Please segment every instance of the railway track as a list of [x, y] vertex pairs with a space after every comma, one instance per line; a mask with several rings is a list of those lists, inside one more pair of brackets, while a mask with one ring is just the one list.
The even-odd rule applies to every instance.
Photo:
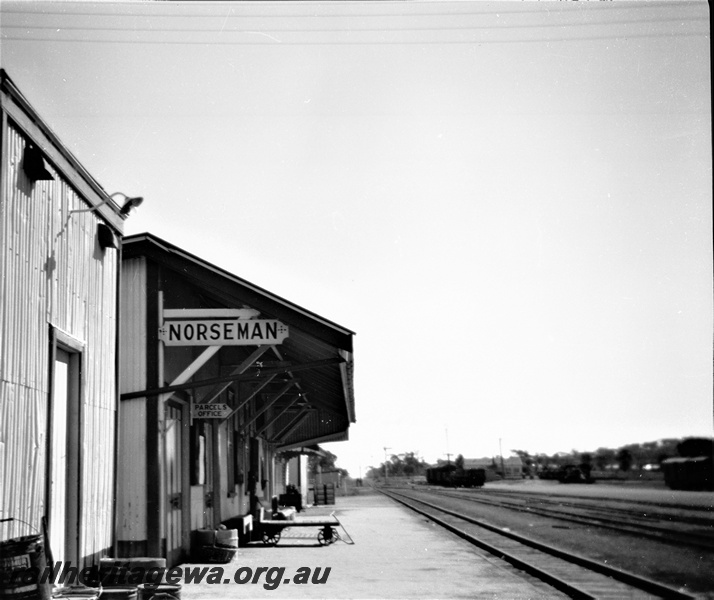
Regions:
[[589, 501], [581, 498], [574, 502], [572, 498], [550, 498], [543, 495], [491, 492], [487, 494], [479, 493], [465, 493], [429, 489], [425, 492], [459, 499], [557, 519], [564, 521], [630, 533], [665, 543], [705, 549], [710, 551], [714, 550], [714, 519], [710, 516], [683, 515], [648, 504], [637, 510], [603, 505], [603, 501]]
[[459, 536], [474, 545], [508, 562], [515, 567], [536, 577], [572, 598], [612, 600], [624, 598], [651, 598], [692, 599], [697, 597], [652, 580], [596, 562], [573, 553], [556, 548], [504, 530], [425, 500], [417, 498], [409, 492], [379, 489], [384, 494]]
[[[665, 516], [675, 515], [680, 516], [682, 512], [689, 513], [686, 519], [697, 524], [703, 520], [709, 523], [714, 522], [713, 508], [707, 505], [687, 504], [656, 504], [650, 501], [627, 498], [608, 497], [606, 501], [609, 505], [618, 505], [626, 507], [638, 506], [643, 510], [651, 511], [655, 509]], [[493, 493], [501, 496], [516, 497], [545, 498], [560, 502], [571, 501], [576, 498], [584, 501], [601, 502], [601, 498], [587, 498], [583, 496], [574, 496], [562, 494], [540, 494], [518, 490], [509, 490], [503, 489]], [[698, 514], [706, 517], [696, 516]], [[493, 490], [488, 490], [490, 494]]]

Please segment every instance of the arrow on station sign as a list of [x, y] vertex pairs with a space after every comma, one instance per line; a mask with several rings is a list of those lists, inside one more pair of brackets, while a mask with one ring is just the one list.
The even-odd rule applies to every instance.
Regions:
[[203, 404], [191, 404], [191, 416], [194, 418], [217, 418], [222, 419], [230, 415], [231, 409], [227, 404], [213, 403], [207, 403]]

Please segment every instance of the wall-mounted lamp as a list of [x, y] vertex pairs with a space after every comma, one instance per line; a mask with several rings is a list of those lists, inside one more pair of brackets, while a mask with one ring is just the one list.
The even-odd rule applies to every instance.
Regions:
[[118, 192], [110, 195], [107, 199], [93, 207], [88, 209], [80, 209], [69, 211], [71, 215], [74, 213], [91, 212], [95, 211], [112, 200], [115, 200], [115, 196], [123, 198], [124, 202], [120, 211], [121, 216], [127, 216], [132, 209], [139, 206], [144, 201], [143, 197], [130, 197], [125, 194]]
[[25, 174], [33, 183], [40, 180], [53, 180], [54, 178], [51, 173], [47, 170], [43, 153], [39, 148], [28, 142], [25, 147], [23, 155], [22, 168]]
[[125, 195], [120, 193], [116, 193], [111, 195], [114, 196], [120, 195], [124, 197], [124, 203], [120, 211], [120, 215], [128, 215], [132, 209], [137, 207], [143, 203], [144, 199], [143, 197], [128, 197]]

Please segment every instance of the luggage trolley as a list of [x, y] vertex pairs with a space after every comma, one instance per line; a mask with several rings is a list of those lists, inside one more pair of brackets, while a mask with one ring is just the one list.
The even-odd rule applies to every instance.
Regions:
[[[306, 527], [319, 528], [317, 539], [320, 545], [326, 546], [341, 540], [348, 544], [355, 544], [333, 511], [328, 518], [322, 517], [300, 517], [289, 520], [264, 520], [264, 512], [261, 507], [258, 527], [263, 543], [270, 546], [278, 545], [283, 530], [298, 527], [302, 528]], [[337, 530], [341, 528], [342, 534]]]

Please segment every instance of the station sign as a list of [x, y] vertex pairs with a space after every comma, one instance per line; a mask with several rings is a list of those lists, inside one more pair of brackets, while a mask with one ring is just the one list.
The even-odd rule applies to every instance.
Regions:
[[166, 346], [196, 346], [225, 345], [229, 346], [258, 345], [269, 345], [280, 344], [289, 334], [289, 327], [277, 320], [255, 319], [205, 319], [203, 320], [165, 320], [159, 331], [159, 336]]
[[230, 406], [226, 404], [214, 403], [207, 403], [203, 404], [191, 404], [191, 418], [218, 418], [222, 419], [227, 417], [231, 412]]

